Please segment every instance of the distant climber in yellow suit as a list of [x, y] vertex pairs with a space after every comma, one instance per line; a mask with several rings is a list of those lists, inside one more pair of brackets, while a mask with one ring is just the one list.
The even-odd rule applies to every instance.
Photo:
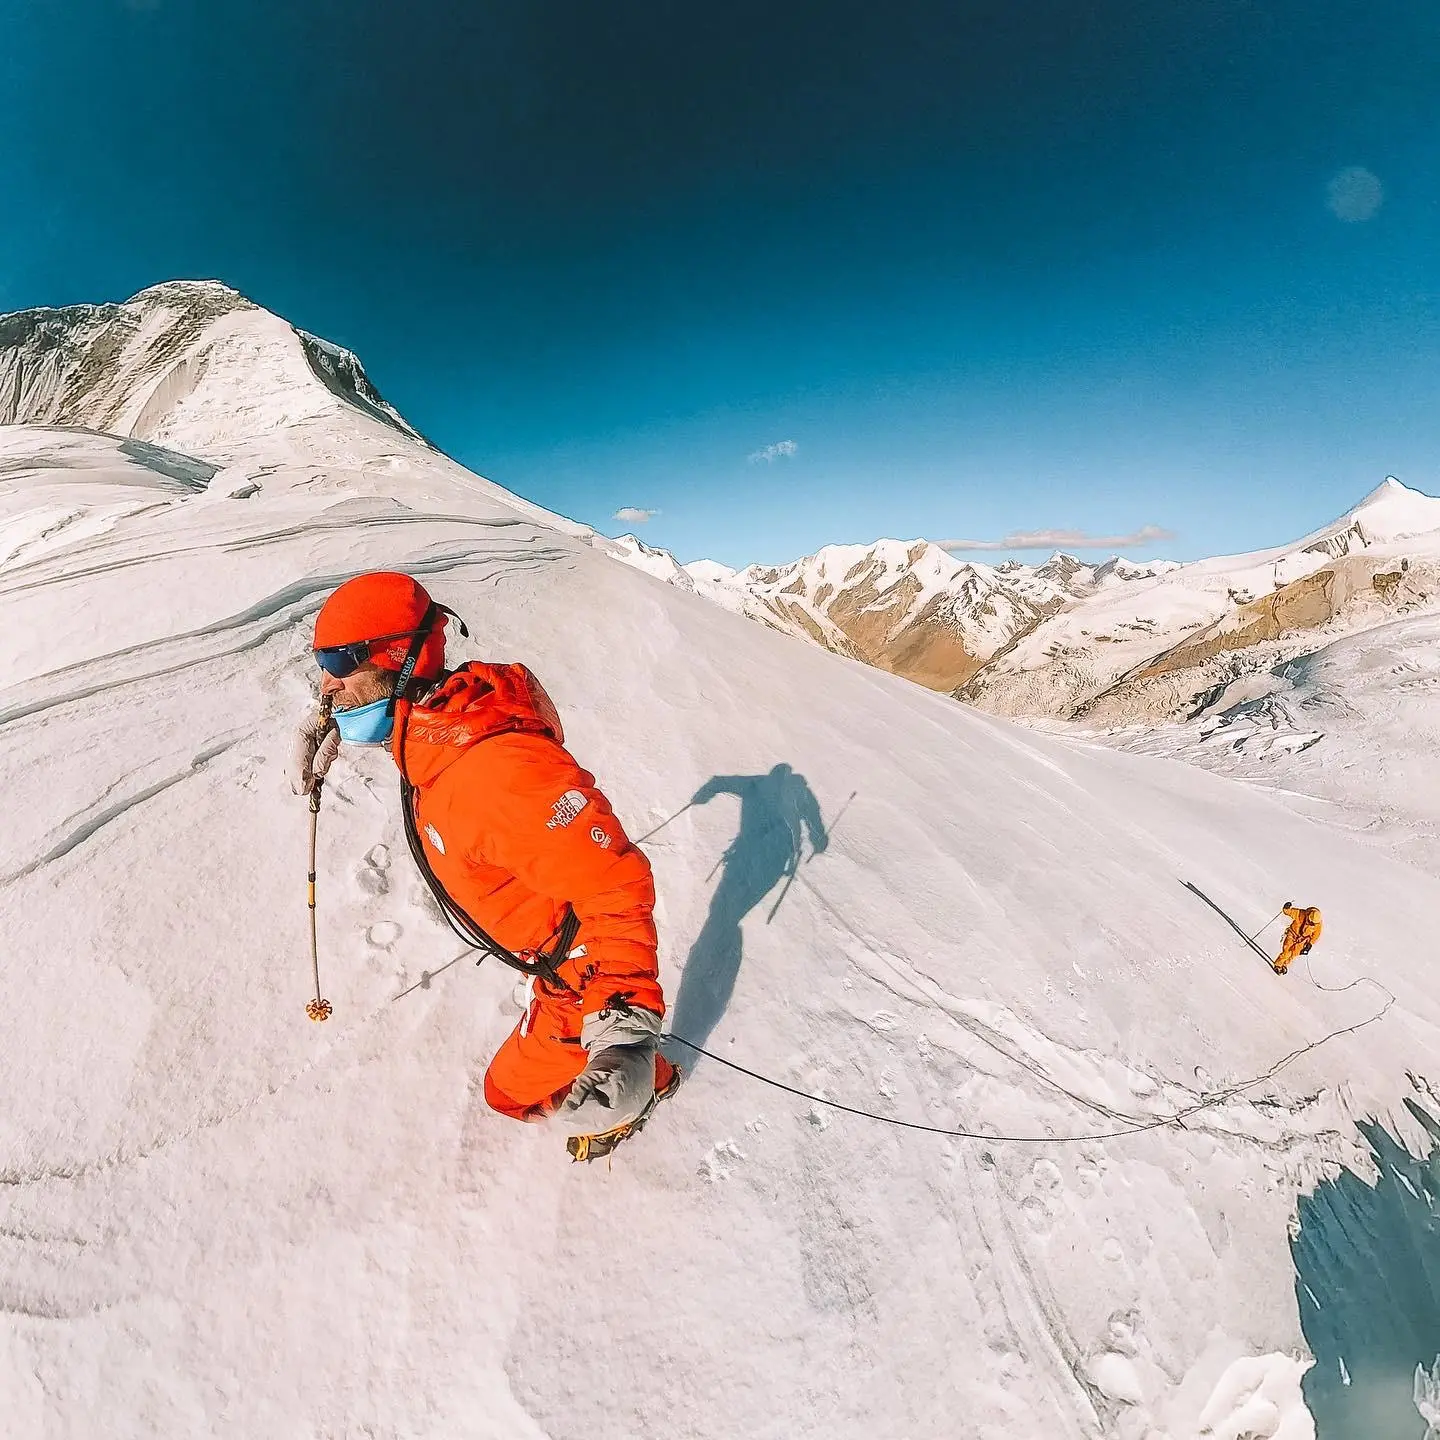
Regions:
[[1297, 907], [1286, 901], [1281, 912], [1289, 917], [1289, 927], [1284, 937], [1280, 954], [1273, 964], [1277, 974], [1284, 974], [1297, 956], [1308, 954], [1321, 935], [1322, 929], [1321, 913], [1317, 907]]

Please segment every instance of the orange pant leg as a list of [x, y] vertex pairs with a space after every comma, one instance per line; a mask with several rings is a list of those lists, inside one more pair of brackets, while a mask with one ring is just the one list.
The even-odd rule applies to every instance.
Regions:
[[570, 1086], [586, 1066], [588, 1055], [579, 1042], [582, 1014], [574, 996], [553, 997], [538, 987], [532, 1003], [494, 1057], [486, 1073], [484, 1091], [487, 1103], [499, 1113], [519, 1120], [542, 1120], [564, 1101]]
[[[538, 989], [532, 1004], [502, 1045], [487, 1070], [484, 1086], [485, 1100], [497, 1113], [523, 1121], [539, 1121], [548, 1117], [565, 1099], [571, 1085], [585, 1067], [589, 1054], [578, 1044], [583, 1015], [573, 996], [557, 999]], [[675, 1066], [657, 1050], [655, 1064], [657, 1090], [664, 1090], [673, 1080]]]

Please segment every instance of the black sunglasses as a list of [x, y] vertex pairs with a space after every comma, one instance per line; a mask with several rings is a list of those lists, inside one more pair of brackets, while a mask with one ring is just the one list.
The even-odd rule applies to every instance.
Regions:
[[325, 673], [335, 678], [344, 678], [352, 674], [363, 664], [370, 659], [374, 646], [390, 640], [413, 637], [427, 632], [417, 630], [409, 630], [343, 645], [314, 650], [315, 661]]
[[[448, 606], [432, 604], [419, 628], [312, 651], [316, 662], [325, 673], [335, 678], [346, 678], [372, 657], [373, 646], [397, 639], [408, 638], [422, 642], [432, 631], [439, 614], [443, 613], [454, 619], [462, 636], [469, 638], [468, 626]], [[420, 643], [411, 645], [411, 655], [407, 656], [408, 668], [412, 671], [420, 650]]]

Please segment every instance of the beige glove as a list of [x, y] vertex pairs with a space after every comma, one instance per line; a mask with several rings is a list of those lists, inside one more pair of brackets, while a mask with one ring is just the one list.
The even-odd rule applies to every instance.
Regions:
[[293, 792], [298, 795], [309, 795], [319, 782], [323, 780], [339, 751], [341, 740], [339, 729], [327, 713], [323, 716], [311, 713], [297, 730], [287, 771], [287, 775]]

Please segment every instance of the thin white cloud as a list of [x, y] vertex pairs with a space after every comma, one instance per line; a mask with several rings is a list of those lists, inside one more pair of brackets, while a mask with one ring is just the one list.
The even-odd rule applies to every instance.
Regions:
[[786, 439], [766, 446], [749, 454], [747, 458], [749, 463], [771, 463], [780, 458], [787, 458], [795, 455], [799, 448], [797, 442], [791, 439]]
[[1352, 166], [1341, 170], [1331, 178], [1326, 187], [1327, 206], [1338, 219], [1348, 223], [1366, 222], [1378, 212], [1384, 200], [1384, 189], [1379, 177], [1364, 167]]
[[612, 518], [623, 523], [640, 524], [645, 524], [654, 517], [662, 513], [659, 509], [632, 507], [622, 507], [615, 512]]
[[1174, 532], [1159, 526], [1146, 525], [1127, 535], [1093, 536], [1081, 531], [1069, 529], [1051, 529], [1028, 532], [1015, 532], [996, 540], [949, 539], [936, 542], [940, 548], [951, 552], [1073, 549], [1078, 550], [1102, 549], [1113, 550], [1136, 548], [1176, 538]]

